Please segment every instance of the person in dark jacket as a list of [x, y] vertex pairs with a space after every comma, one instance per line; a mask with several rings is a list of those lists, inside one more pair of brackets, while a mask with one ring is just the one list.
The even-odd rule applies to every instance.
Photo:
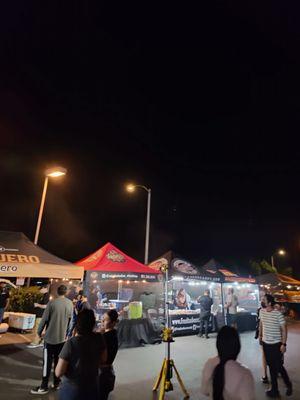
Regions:
[[198, 336], [203, 338], [203, 325], [205, 329], [205, 337], [209, 339], [208, 332], [208, 326], [211, 315], [211, 308], [213, 304], [213, 300], [210, 296], [210, 294], [209, 290], [205, 290], [204, 295], [197, 299], [200, 304], [200, 327]]

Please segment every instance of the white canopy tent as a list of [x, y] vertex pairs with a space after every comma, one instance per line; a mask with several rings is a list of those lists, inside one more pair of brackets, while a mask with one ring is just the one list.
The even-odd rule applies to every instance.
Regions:
[[13, 277], [36, 278], [54, 278], [61, 279], [65, 278], [72, 279], [78, 279], [82, 280], [84, 271], [83, 267], [76, 266], [60, 258], [55, 256], [36, 245], [32, 242], [21, 232], [16, 232], [0, 231], [0, 277], [15, 278]]

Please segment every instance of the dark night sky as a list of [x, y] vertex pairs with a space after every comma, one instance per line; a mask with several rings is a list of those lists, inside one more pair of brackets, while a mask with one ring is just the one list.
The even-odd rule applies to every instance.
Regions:
[[212, 1], [194, 8], [183, 3], [178, 8], [142, 2], [108, 2], [97, 7], [75, 1], [69, 6], [56, 4], [33, 6], [17, 1], [1, 10], [0, 123], [1, 229], [22, 231], [33, 239], [43, 181], [43, 169], [54, 162], [65, 166], [69, 172], [64, 181], [50, 183], [39, 245], [67, 259], [78, 260], [109, 240], [138, 259], [143, 259], [146, 194], [141, 191], [132, 197], [123, 191], [124, 183], [132, 180], [152, 188], [153, 196], [150, 259], [155, 258], [171, 248], [192, 261], [203, 262], [213, 257], [228, 265], [236, 265], [246, 272], [250, 260], [268, 257], [277, 247], [286, 247], [290, 256], [285, 260], [300, 276], [300, 177], [298, 137], [300, 117], [300, 42], [299, 5], [284, 2]]

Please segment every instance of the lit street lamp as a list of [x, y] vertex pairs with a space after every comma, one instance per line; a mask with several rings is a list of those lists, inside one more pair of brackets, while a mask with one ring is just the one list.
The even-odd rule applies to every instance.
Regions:
[[141, 185], [128, 184], [126, 187], [126, 190], [131, 193], [135, 191], [136, 188], [141, 188], [145, 190], [148, 194], [147, 199], [147, 209], [146, 228], [145, 245], [145, 249], [144, 264], [147, 265], [148, 263], [149, 249], [149, 245], [150, 225], [150, 219], [151, 199], [151, 189]]
[[65, 168], [61, 167], [54, 167], [56, 168], [51, 168], [46, 170], [45, 173], [45, 177], [43, 190], [41, 202], [39, 212], [38, 218], [35, 235], [34, 241], [34, 245], [38, 243], [39, 235], [41, 223], [45, 202], [49, 178], [57, 178], [66, 175], [67, 171]]
[[271, 264], [273, 268], [275, 268], [274, 261], [274, 257], [275, 255], [284, 256], [286, 255], [286, 251], [283, 249], [279, 249], [276, 253], [271, 256]]

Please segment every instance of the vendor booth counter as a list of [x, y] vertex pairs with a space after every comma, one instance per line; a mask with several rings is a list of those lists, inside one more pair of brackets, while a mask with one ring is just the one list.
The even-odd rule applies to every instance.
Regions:
[[261, 297], [266, 293], [269, 293], [273, 295], [275, 299], [275, 301], [284, 306], [286, 315], [292, 319], [300, 319], [300, 281], [292, 277], [277, 273], [267, 273], [269, 274], [264, 274], [258, 277], [258, 281], [260, 285]]
[[98, 326], [100, 325], [102, 316], [109, 310], [114, 309], [118, 311], [119, 315], [119, 323], [117, 327], [119, 344], [120, 348], [136, 347], [148, 344], [161, 343], [161, 332], [163, 325], [164, 317], [162, 285], [160, 282], [132, 281], [127, 280], [123, 281], [110, 279], [94, 282], [98, 299], [95, 309]]
[[213, 259], [202, 268], [196, 266], [190, 262], [175, 255], [170, 251], [158, 259], [152, 262], [149, 266], [155, 269], [159, 269], [167, 266], [169, 274], [168, 295], [170, 323], [173, 329], [174, 336], [185, 335], [198, 334], [200, 326], [201, 318], [200, 306], [199, 302], [205, 291], [209, 291], [209, 294], [213, 301], [209, 322], [209, 332], [216, 332], [225, 324], [229, 324], [230, 322], [226, 315], [228, 311], [226, 306], [228, 290], [232, 288], [238, 300], [237, 315], [237, 327], [240, 332], [251, 330], [255, 330], [256, 324], [256, 313], [259, 306], [259, 295], [258, 286], [254, 278], [241, 277], [222, 267]]
[[[203, 281], [187, 280], [177, 278], [169, 281], [169, 291], [168, 295], [170, 299], [169, 312], [170, 322], [174, 336], [178, 336], [198, 334], [200, 327], [200, 306], [198, 299], [203, 295], [205, 290], [209, 290], [213, 301], [212, 311], [209, 320], [209, 332], [216, 332], [219, 328], [223, 326], [225, 322], [222, 309], [221, 288], [221, 284], [214, 282], [202, 280]], [[181, 306], [178, 297], [184, 295], [187, 303]]]
[[79, 261], [77, 265], [84, 267], [85, 271], [84, 286], [84, 290], [88, 297], [88, 301], [96, 313], [99, 325], [104, 313], [111, 309], [117, 310], [119, 314], [118, 335], [120, 347], [134, 347], [146, 344], [152, 344], [161, 341], [162, 318], [164, 314], [163, 305], [164, 301], [163, 286], [160, 271], [154, 271], [147, 266], [140, 263], [132, 258], [110, 243], [108, 243], [92, 254]]
[[[256, 329], [256, 322], [257, 310], [259, 307], [259, 288], [254, 279], [250, 278], [230, 278], [228, 283], [228, 280], [222, 284], [223, 296], [225, 304], [226, 304], [229, 289], [233, 289], [234, 293], [237, 297], [238, 301], [237, 312], [237, 327], [239, 332], [250, 331]], [[227, 320], [227, 315], [225, 311], [225, 317]]]

